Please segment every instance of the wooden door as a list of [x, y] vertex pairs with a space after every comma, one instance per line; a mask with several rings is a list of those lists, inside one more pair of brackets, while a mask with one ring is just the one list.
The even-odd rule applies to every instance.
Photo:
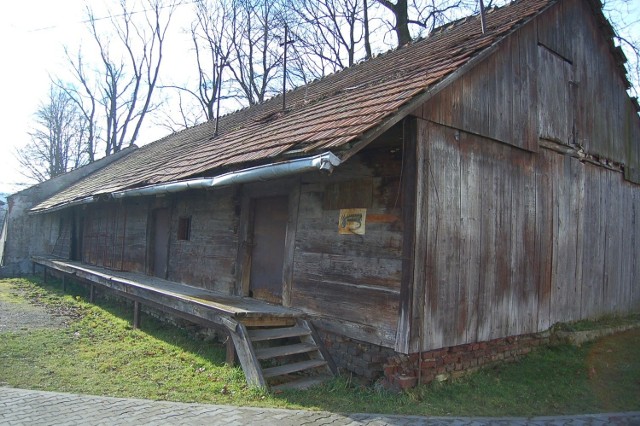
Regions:
[[282, 304], [283, 272], [283, 267], [285, 251], [285, 241], [288, 218], [288, 197], [284, 196], [261, 198], [254, 200], [252, 236], [251, 267], [250, 272], [249, 295], [255, 298], [278, 304]]
[[151, 245], [152, 243], [152, 254], [151, 258], [152, 262], [151, 268], [151, 274], [161, 278], [166, 278], [167, 271], [169, 240], [170, 220], [169, 210], [165, 208], [161, 208], [153, 211]]

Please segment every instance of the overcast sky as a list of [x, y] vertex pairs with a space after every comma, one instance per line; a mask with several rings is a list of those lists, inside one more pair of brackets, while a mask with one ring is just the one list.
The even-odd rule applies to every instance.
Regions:
[[[63, 53], [63, 46], [67, 45], [74, 51], [80, 43], [85, 30], [83, 22], [85, 18], [84, 8], [85, 0], [16, 0], [3, 3], [3, 10], [0, 16], [0, 53], [3, 59], [0, 68], [0, 92], [2, 99], [0, 106], [0, 124], [2, 131], [0, 178], [0, 192], [7, 192], [11, 193], [24, 188], [19, 184], [32, 183], [20, 175], [18, 165], [13, 154], [17, 146], [24, 146], [29, 140], [28, 132], [33, 122], [33, 115], [43, 98], [47, 95], [49, 86], [49, 75], [62, 75], [67, 68]], [[137, 144], [141, 144], [162, 137], [167, 131], [156, 126], [154, 130], [146, 130]], [[183, 61], [175, 59], [175, 52], [190, 49], [187, 45], [173, 45], [174, 53], [168, 55], [171, 59], [164, 64], [169, 67], [182, 65]], [[176, 30], [186, 26], [178, 14], [173, 23]], [[640, 17], [640, 0], [633, 0], [634, 14]], [[96, 9], [96, 15], [100, 16], [99, 6], [101, 2], [92, 1], [91, 5]], [[181, 7], [188, 14], [188, 4]], [[109, 0], [113, 5], [117, 4], [117, 0]], [[640, 28], [634, 29], [640, 33]]]

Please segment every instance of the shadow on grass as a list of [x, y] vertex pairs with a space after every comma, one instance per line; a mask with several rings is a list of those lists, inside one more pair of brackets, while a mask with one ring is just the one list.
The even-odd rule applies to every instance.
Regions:
[[[340, 377], [306, 391], [292, 391], [270, 394], [247, 388], [241, 369], [224, 366], [225, 349], [220, 343], [199, 341], [188, 331], [143, 313], [140, 331], [132, 330], [133, 304], [123, 299], [108, 298], [98, 292], [94, 305], [82, 304], [86, 312], [77, 331], [81, 334], [71, 347], [75, 352], [54, 366], [48, 366], [48, 359], [33, 359], [34, 364], [43, 363], [53, 373], [46, 377], [63, 374], [68, 363], [73, 367], [59, 383], [42, 389], [176, 401], [276, 407], [317, 409], [335, 412], [363, 412], [447, 416], [527, 416], [573, 414], [609, 411], [613, 406], [608, 401], [627, 401], [614, 407], [620, 411], [640, 410], [640, 334], [610, 337], [606, 344], [588, 344], [579, 348], [565, 345], [540, 349], [515, 363], [495, 366], [452, 382], [425, 385], [401, 394], [396, 394], [374, 386], [361, 386], [347, 377]], [[71, 294], [76, 299], [88, 300], [89, 292], [83, 285], [67, 282], [67, 295]], [[61, 297], [62, 283], [57, 280], [44, 284], [38, 277], [32, 282]], [[617, 386], [617, 377], [625, 377], [627, 385]], [[31, 345], [37, 351], [44, 344], [40, 341]], [[23, 353], [29, 353], [30, 348], [23, 348]], [[56, 352], [49, 348], [49, 357]], [[91, 381], [99, 382], [92, 388]]]
[[[195, 333], [205, 329], [196, 324], [185, 320], [176, 318], [159, 310], [143, 306], [140, 313], [140, 331], [154, 338], [179, 347], [183, 350], [202, 357], [215, 364], [221, 366], [225, 364], [226, 351], [224, 345], [220, 340], [227, 338], [220, 332], [216, 332], [217, 341], [212, 334], [205, 340], [197, 337]], [[94, 300], [91, 304], [128, 323], [125, 328], [129, 330], [133, 330], [133, 319], [134, 305], [133, 301], [109, 291], [96, 286], [94, 292]], [[71, 295], [74, 299], [89, 303], [90, 292], [89, 285], [82, 284], [72, 280], [67, 280], [64, 292], [61, 278], [49, 279], [46, 284], [38, 277], [29, 277], [36, 283], [42, 287], [60, 296]]]

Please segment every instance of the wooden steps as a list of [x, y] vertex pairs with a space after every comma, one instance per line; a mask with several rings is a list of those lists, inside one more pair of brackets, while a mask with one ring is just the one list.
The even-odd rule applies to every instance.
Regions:
[[323, 367], [327, 365], [327, 362], [323, 360], [310, 360], [306, 361], [298, 362], [288, 364], [284, 364], [276, 367], [267, 368], [263, 369], [263, 374], [265, 378], [268, 378], [285, 375], [302, 371], [308, 370], [319, 367]]
[[279, 390], [288, 388], [299, 389], [304, 389], [322, 382], [336, 374], [336, 368], [310, 323], [299, 318], [294, 326], [263, 327], [251, 326], [247, 329], [244, 324], [240, 323], [230, 329], [238, 357], [250, 385], [266, 388], [273, 384], [273, 388]]
[[318, 346], [306, 343], [300, 343], [298, 344], [280, 346], [268, 347], [264, 348], [256, 349], [256, 355], [259, 360], [261, 360], [292, 355], [305, 353], [319, 350], [318, 349]]
[[248, 330], [248, 334], [250, 338], [253, 342], [280, 339], [293, 337], [307, 335], [311, 334], [311, 331], [303, 327], [293, 326], [295, 327], [274, 328], [256, 329], [252, 329]]
[[325, 375], [319, 375], [315, 376], [305, 377], [278, 385], [272, 386], [271, 389], [273, 391], [280, 391], [289, 389], [293, 389], [304, 390], [309, 388], [320, 384], [329, 379], [333, 376]]

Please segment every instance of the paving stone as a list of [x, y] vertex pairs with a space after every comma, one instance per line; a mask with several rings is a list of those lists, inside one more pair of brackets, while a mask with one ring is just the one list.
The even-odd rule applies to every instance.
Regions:
[[0, 386], [0, 423], [8, 425], [84, 425], [88, 424], [107, 425], [197, 425], [222, 426], [251, 424], [256, 425], [299, 426], [304, 425], [363, 426], [409, 426], [438, 425], [451, 426], [516, 425], [565, 426], [640, 425], [640, 412], [622, 413], [610, 413], [594, 415], [523, 418], [474, 418], [395, 416], [362, 413], [342, 414], [324, 412], [197, 404], [175, 403], [163, 401], [150, 401], [135, 399], [100, 397], [16, 389]]

